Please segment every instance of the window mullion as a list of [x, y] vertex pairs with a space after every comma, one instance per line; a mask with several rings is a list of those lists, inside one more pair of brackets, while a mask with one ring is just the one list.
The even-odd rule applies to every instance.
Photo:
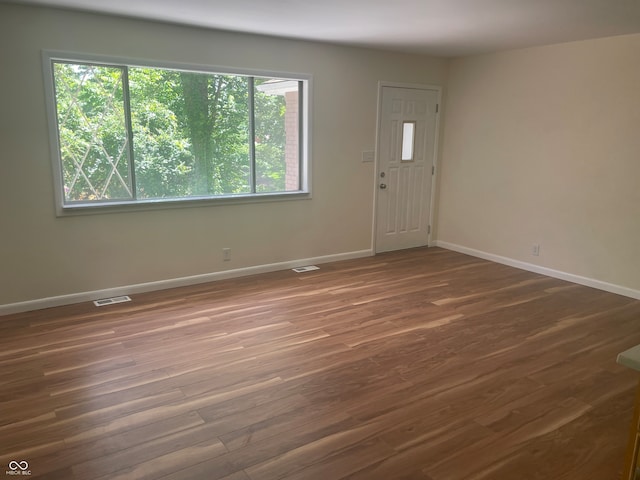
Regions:
[[248, 86], [249, 120], [249, 143], [250, 165], [250, 183], [251, 193], [256, 193], [256, 165], [255, 142], [255, 104], [254, 91], [255, 81], [254, 77], [248, 77]]
[[129, 85], [128, 68], [127, 66], [123, 66], [122, 80], [123, 84], [124, 111], [128, 150], [129, 168], [131, 183], [131, 189], [132, 201], [137, 199], [134, 153], [133, 136], [133, 131], [131, 117], [131, 111]]

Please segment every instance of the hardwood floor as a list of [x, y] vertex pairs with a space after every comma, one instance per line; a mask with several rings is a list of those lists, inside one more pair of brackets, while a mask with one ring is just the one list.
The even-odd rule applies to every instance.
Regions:
[[0, 462], [27, 461], [33, 478], [70, 479], [223, 479], [227, 480], [318, 479], [543, 480], [620, 478], [638, 374], [615, 364], [616, 354], [640, 342], [640, 302], [441, 249], [410, 250], [320, 266], [321, 270], [300, 274], [287, 271], [135, 296], [132, 302], [99, 308], [84, 304], [0, 317]]

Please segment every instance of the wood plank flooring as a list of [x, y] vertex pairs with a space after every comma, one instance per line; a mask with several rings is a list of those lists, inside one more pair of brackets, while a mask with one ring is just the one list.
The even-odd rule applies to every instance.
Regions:
[[323, 265], [320, 270], [299, 274], [286, 271], [134, 296], [132, 302], [99, 308], [84, 304], [0, 317], [0, 464], [27, 460], [32, 478], [75, 479], [337, 480], [342, 479], [509, 480], [620, 479], [638, 374], [615, 364], [616, 354], [640, 342], [640, 302], [433, 247]]

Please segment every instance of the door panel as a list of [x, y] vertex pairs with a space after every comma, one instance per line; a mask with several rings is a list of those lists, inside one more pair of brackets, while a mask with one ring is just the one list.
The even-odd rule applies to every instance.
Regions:
[[[376, 207], [376, 251], [379, 252], [427, 245], [428, 241], [429, 216], [430, 208], [436, 120], [437, 90], [425, 90], [409, 88], [383, 87], [379, 130], [377, 194]], [[403, 127], [408, 121], [415, 124], [413, 135], [413, 156], [408, 155], [411, 149], [405, 145], [405, 155], [408, 159], [403, 160], [403, 131], [411, 132], [411, 128]]]

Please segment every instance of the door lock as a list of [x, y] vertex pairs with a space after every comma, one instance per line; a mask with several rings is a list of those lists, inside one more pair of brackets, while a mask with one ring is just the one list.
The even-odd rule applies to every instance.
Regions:
[[387, 187], [387, 185], [383, 183], [382, 182], [379, 186], [380, 189], [386, 189]]

